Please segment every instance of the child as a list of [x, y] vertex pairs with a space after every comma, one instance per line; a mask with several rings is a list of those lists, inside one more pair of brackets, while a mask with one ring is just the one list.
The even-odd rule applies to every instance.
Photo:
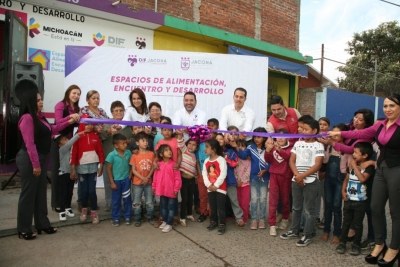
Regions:
[[[207, 127], [212, 130], [218, 130], [219, 128], [219, 122], [216, 118], [212, 118], [207, 121]], [[215, 138], [216, 137], [216, 133], [214, 132], [211, 133], [211, 138]]]
[[[243, 159], [247, 159], [247, 157], [251, 157], [250, 187], [251, 193], [251, 216], [252, 221], [249, 229], [255, 230], [260, 229], [265, 229], [266, 201], [267, 191], [269, 178], [270, 176], [268, 171], [270, 166], [265, 162], [264, 157], [265, 149], [264, 145], [267, 138], [258, 136], [253, 136], [252, 140], [252, 144], [248, 146], [245, 150], [241, 150], [237, 148], [239, 158]], [[265, 128], [259, 127], [255, 129], [254, 128], [254, 132], [267, 132]], [[259, 215], [258, 212], [258, 205], [259, 207]]]
[[[182, 160], [182, 155], [181, 151], [178, 147], [177, 139], [173, 136], [173, 130], [168, 128], [163, 128], [162, 127], [161, 132], [164, 138], [158, 141], [158, 142], [155, 149], [158, 150], [159, 146], [163, 144], [167, 144], [171, 148], [172, 154], [172, 160], [175, 164], [174, 169], [178, 170]], [[176, 197], [175, 202], [174, 222], [174, 226], [177, 226], [180, 222], [178, 216], [178, 200]], [[158, 166], [155, 162], [154, 168], [158, 168]], [[170, 123], [166, 122], [162, 124], [166, 124], [170, 125]]]
[[[347, 161], [348, 156], [336, 150], [331, 146], [327, 146], [327, 152], [324, 160], [327, 161], [325, 181], [324, 190], [325, 188], [325, 197], [324, 230], [324, 235], [320, 238], [324, 241], [327, 241], [331, 231], [332, 215], [333, 213], [333, 238], [331, 242], [333, 244], [338, 244], [341, 233], [342, 219], [342, 201], [341, 197], [342, 185], [346, 175]], [[345, 124], [341, 123], [333, 127], [333, 131], [345, 131], [349, 129]], [[334, 142], [343, 144], [343, 139], [339, 136], [335, 136], [331, 138]]]
[[[243, 212], [243, 223], [247, 223], [249, 215], [250, 191], [250, 180], [251, 160], [251, 156], [245, 159], [238, 158], [238, 163], [234, 170], [234, 172], [237, 184], [237, 196], [239, 205]], [[246, 140], [236, 140], [238, 148], [242, 150], [246, 149]]]
[[153, 165], [155, 160], [154, 152], [148, 150], [148, 146], [149, 142], [147, 133], [141, 132], [135, 135], [136, 145], [138, 146], [139, 150], [137, 154], [133, 154], [130, 160], [132, 174], [134, 175], [132, 182], [133, 186], [133, 200], [134, 220], [134, 224], [137, 228], [141, 226], [142, 197], [143, 193], [145, 197], [147, 216], [148, 221], [153, 225], [154, 223], [154, 206], [152, 194], [152, 177], [154, 169]]
[[172, 225], [174, 217], [176, 199], [182, 184], [181, 178], [179, 170], [175, 169], [176, 163], [171, 160], [173, 153], [170, 146], [166, 144], [161, 144], [157, 151], [157, 155], [159, 159], [157, 163], [159, 167], [154, 172], [152, 187], [153, 194], [160, 196], [160, 211], [163, 221], [159, 227], [162, 229], [162, 232], [167, 233], [172, 230]]
[[202, 142], [199, 144], [199, 148], [196, 153], [197, 163], [197, 169], [198, 177], [197, 184], [199, 193], [199, 197], [200, 203], [199, 202], [200, 215], [197, 220], [199, 223], [204, 222], [209, 214], [208, 199], [208, 195], [207, 188], [204, 183], [203, 175], [202, 175], [204, 163], [206, 159], [210, 158], [209, 157], [205, 152], [206, 142]]
[[195, 187], [196, 185], [195, 178], [197, 175], [197, 167], [196, 169], [197, 160], [195, 155], [198, 145], [195, 140], [189, 140], [185, 143], [183, 137], [183, 132], [180, 130], [176, 130], [177, 136], [178, 146], [182, 153], [182, 161], [180, 167], [180, 171], [182, 179], [181, 195], [180, 218], [180, 222], [181, 226], [186, 227], [186, 218], [194, 223], [195, 220], [193, 216], [193, 200]]
[[[235, 217], [236, 223], [239, 227], [244, 227], [245, 223], [243, 219], [243, 211], [240, 206], [239, 203], [237, 191], [238, 182], [237, 182], [234, 171], [236, 166], [238, 165], [238, 161], [239, 159], [236, 152], [236, 149], [228, 144], [222, 148], [224, 148], [225, 159], [227, 163], [227, 195], [229, 199], [231, 209]], [[226, 130], [237, 132], [240, 130], [235, 126], [229, 126]], [[217, 140], [224, 145], [225, 143], [223, 136], [221, 142], [218, 134]], [[239, 136], [230, 134], [232, 141], [233, 143], [235, 138]]]
[[[104, 159], [104, 154], [100, 138], [93, 131], [94, 126], [90, 124], [80, 124], [78, 132], [86, 131], [81, 138], [73, 145], [71, 153], [71, 177], [76, 179], [78, 173], [81, 192], [82, 211], [80, 217], [80, 222], [85, 222], [87, 219], [88, 198], [90, 198], [92, 224], [99, 224], [99, 218], [97, 212], [96, 176], [101, 176], [102, 174]], [[87, 117], [87, 115], [83, 115], [81, 118]]]
[[[270, 236], [277, 236], [276, 215], [278, 203], [280, 200], [282, 204], [282, 220], [278, 229], [287, 229], [290, 212], [290, 202], [291, 180], [293, 174], [289, 166], [289, 162], [292, 146], [287, 138], [277, 138], [275, 142], [270, 137], [266, 142], [266, 149], [264, 157], [265, 161], [271, 165], [269, 170], [270, 174], [269, 207], [269, 214], [268, 218], [270, 226]], [[287, 129], [279, 129], [277, 133], [288, 133]]]
[[73, 144], [86, 132], [82, 131], [73, 136], [70, 141], [66, 135], [61, 135], [56, 138], [59, 148], [60, 167], [58, 176], [61, 183], [59, 187], [60, 203], [59, 202], [60, 207], [59, 220], [62, 221], [66, 221], [66, 216], [71, 217], [71, 218], [76, 216], [72, 211], [71, 206], [74, 184], [78, 181], [73, 177], [71, 175], [71, 168], [70, 163], [71, 149]]
[[106, 161], [107, 163], [107, 171], [112, 191], [112, 226], [119, 226], [121, 214], [121, 198], [123, 199], [125, 224], [130, 226], [131, 222], [132, 201], [131, 197], [130, 188], [131, 179], [129, 161], [132, 155], [132, 153], [127, 148], [127, 139], [125, 135], [118, 133], [112, 137], [113, 144], [115, 149], [107, 155]]
[[371, 144], [366, 142], [358, 142], [354, 146], [353, 160], [350, 162], [348, 172], [342, 187], [342, 197], [344, 201], [342, 232], [340, 238], [340, 242], [335, 251], [340, 254], [344, 254], [346, 249], [347, 236], [351, 225], [354, 225], [355, 231], [355, 235], [350, 254], [355, 256], [360, 254], [360, 245], [363, 228], [363, 222], [367, 205], [367, 193], [366, 195], [367, 188], [366, 183], [369, 178], [374, 175], [375, 169], [373, 165], [370, 165], [363, 170], [360, 165], [371, 157], [373, 153], [373, 148]]
[[[153, 147], [157, 147], [156, 146], [159, 140], [163, 139], [164, 138], [162, 134], [161, 133], [161, 128], [156, 127], [157, 131], [157, 132], [155, 136], [154, 135]], [[160, 119], [160, 124], [162, 124], [167, 123], [172, 124], [172, 120], [168, 117], [164, 116], [161, 116]]]
[[[318, 173], [319, 181], [320, 179], [319, 187], [319, 191], [316, 200], [316, 208], [315, 206], [316, 214], [316, 223], [320, 229], [324, 226], [323, 219], [324, 211], [324, 185], [325, 181], [324, 179], [326, 172], [326, 166], [323, 161], [323, 163]], [[327, 133], [330, 129], [330, 122], [329, 118], [325, 117], [321, 117], [318, 121], [320, 129], [319, 133]], [[321, 205], [322, 207], [322, 215], [321, 212]], [[324, 146], [324, 149], [326, 149], [326, 146]]]
[[[304, 234], [296, 244], [298, 246], [308, 246], [312, 241], [312, 233], [315, 223], [315, 202], [318, 192], [318, 181], [317, 173], [321, 166], [324, 155], [323, 145], [315, 140], [313, 137], [304, 137], [302, 141], [297, 141], [291, 151], [291, 156], [289, 161], [289, 165], [294, 175], [292, 181], [293, 211], [292, 225], [290, 231], [280, 236], [283, 239], [290, 239], [299, 237], [301, 215], [303, 208], [303, 203], [306, 216]], [[319, 131], [319, 125], [317, 121], [313, 119], [310, 119], [303, 121], [303, 134], [317, 134]]]
[[207, 188], [209, 201], [211, 212], [210, 220], [210, 224], [207, 228], [208, 231], [211, 231], [218, 227], [218, 234], [221, 235], [225, 234], [226, 230], [225, 203], [227, 190], [226, 185], [226, 181], [227, 167], [225, 159], [223, 157], [223, 153], [222, 148], [219, 144], [217, 140], [213, 139], [206, 140], [206, 146], [205, 153], [210, 157], [205, 160], [203, 167], [203, 175], [204, 183]]

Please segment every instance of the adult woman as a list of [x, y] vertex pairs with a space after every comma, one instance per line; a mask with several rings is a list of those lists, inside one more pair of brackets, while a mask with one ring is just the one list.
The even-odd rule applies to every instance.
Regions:
[[[63, 100], [57, 103], [54, 108], [55, 118], [55, 124], [59, 123], [62, 119], [69, 116], [69, 115], [79, 113], [79, 101], [81, 93], [80, 88], [76, 85], [72, 85], [67, 88]], [[61, 184], [58, 182], [59, 164], [59, 147], [57, 141], [53, 139], [51, 146], [50, 154], [52, 163], [51, 186], [51, 205], [53, 209], [58, 212], [63, 212], [59, 209], [60, 207], [59, 199], [60, 195], [60, 188]], [[72, 137], [74, 128], [78, 126], [77, 124], [73, 124], [64, 129], [57, 134], [66, 135], [69, 139]], [[69, 213], [67, 213], [68, 216], [73, 216]]]
[[[364, 258], [369, 263], [378, 263], [379, 266], [393, 266], [394, 262], [398, 259], [400, 243], [400, 196], [399, 192], [400, 184], [400, 94], [394, 94], [384, 99], [383, 110], [387, 118], [383, 121], [377, 123], [369, 128], [357, 131], [337, 132], [329, 132], [329, 136], [340, 135], [345, 138], [375, 138], [380, 150], [380, 154], [377, 163], [377, 168], [372, 189], [372, 201], [371, 203], [372, 217], [376, 245], [371, 253]], [[389, 198], [389, 205], [392, 222], [392, 236], [391, 243], [388, 249], [385, 244], [383, 220], [382, 219], [385, 215], [385, 204]], [[378, 257], [383, 253], [383, 258], [378, 261]]]
[[129, 95], [129, 99], [131, 106], [127, 108], [123, 120], [146, 122], [149, 116], [149, 112], [147, 106], [146, 98], [144, 92], [139, 88], [134, 88]]
[[[107, 115], [106, 111], [99, 107], [100, 101], [100, 96], [98, 91], [94, 90], [91, 90], [87, 92], [86, 96], [86, 100], [88, 104], [88, 106], [83, 107], [80, 111], [80, 115], [84, 115], [85, 114], [89, 116], [89, 118], [104, 119], [109, 119], [108, 115]], [[79, 183], [78, 184], [78, 209], [80, 212], [82, 208], [81, 205], [81, 199]], [[95, 132], [96, 132], [100, 134], [103, 130], [104, 128], [104, 124], [98, 124], [95, 128]]]
[[47, 217], [47, 210], [46, 189], [47, 185], [46, 162], [46, 158], [50, 152], [51, 140], [51, 135], [57, 133], [61, 130], [76, 122], [79, 118], [78, 114], [73, 114], [66, 117], [59, 121], [57, 125], [51, 126], [42, 114], [43, 102], [36, 85], [32, 81], [24, 80], [17, 83], [16, 88], [23, 92], [20, 98], [21, 103], [20, 110], [20, 119], [18, 123], [18, 127], [22, 136], [22, 145], [16, 157], [16, 163], [20, 173], [21, 181], [21, 191], [18, 206], [17, 226], [19, 238], [23, 238], [27, 240], [37, 237], [32, 231], [32, 217], [34, 217], [35, 225], [39, 235], [43, 231], [50, 235], [54, 233], [58, 230], [50, 226], [49, 220]]
[[[114, 150], [114, 146], [112, 140], [112, 136], [117, 133], [121, 133], [126, 136], [130, 142], [132, 137], [131, 127], [126, 127], [121, 130], [121, 127], [118, 125], [113, 125], [107, 124], [100, 135], [103, 145], [103, 150], [106, 157], [109, 153]], [[105, 194], [105, 201], [106, 205], [105, 207], [105, 211], [111, 211], [111, 202], [112, 192], [107, 170], [107, 162], [105, 162], [103, 166], [103, 175]], [[114, 101], [111, 105], [110, 110], [114, 120], [122, 120], [124, 116], [125, 111], [125, 107], [121, 101]]]
[[[147, 121], [147, 122], [158, 123], [156, 124], [161, 124], [162, 116], [162, 109], [160, 104], [156, 102], [151, 102], [149, 105], [149, 109], [150, 117]], [[152, 127], [152, 129], [151, 133], [154, 137], [154, 141], [153, 146], [155, 147], [158, 141], [159, 140], [163, 138], [163, 137], [161, 134], [161, 128], [159, 127]]]

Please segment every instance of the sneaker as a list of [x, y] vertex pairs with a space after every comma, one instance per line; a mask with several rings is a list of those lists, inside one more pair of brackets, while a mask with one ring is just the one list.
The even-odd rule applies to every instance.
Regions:
[[355, 237], [355, 235], [354, 235], [350, 237], [348, 235], [347, 240], [347, 242], [353, 242], [353, 241]]
[[180, 219], [180, 224], [181, 226], [186, 227], [187, 226], [186, 223], [186, 219]]
[[161, 229], [163, 229], [167, 224], [164, 220], [159, 227]]
[[59, 215], [59, 220], [62, 221], [66, 221], [67, 220], [66, 217], [66, 212], [60, 212]]
[[278, 213], [276, 216], [276, 223], [279, 223], [282, 219], [282, 214]]
[[352, 245], [350, 253], [351, 255], [356, 256], [360, 255], [361, 251], [360, 246], [353, 244]]
[[[136, 227], [140, 227], [141, 225], [141, 220], [135, 220], [134, 223], [135, 228]], [[160, 227], [161, 229], [161, 224]]]
[[279, 226], [279, 229], [283, 230], [287, 229], [289, 223], [288, 220], [285, 220], [283, 218]]
[[125, 225], [131, 225], [132, 224], [131, 219], [132, 218], [125, 218]]
[[226, 225], [224, 224], [220, 224], [218, 227], [218, 235], [222, 235], [226, 233]]
[[339, 243], [339, 245], [335, 248], [337, 249], [335, 249], [338, 254], [344, 254], [346, 250], [346, 245], [343, 243]]
[[87, 218], [87, 208], [82, 208], [82, 212], [80, 216], [80, 221], [82, 222], [86, 222]]
[[360, 246], [361, 251], [362, 250], [371, 249], [375, 246], [375, 242], [367, 238], [367, 239], [362, 242]]
[[303, 235], [300, 240], [296, 243], [297, 246], [302, 247], [308, 246], [312, 241], [312, 239], [311, 238], [304, 235]]
[[195, 218], [191, 215], [187, 215], [189, 216], [186, 216], [186, 220], [187, 219], [192, 222], [195, 222]]
[[198, 217], [197, 221], [200, 222], [204, 222], [206, 220], [207, 216], [208, 215], [204, 215], [203, 213]]
[[277, 236], [277, 227], [275, 226], [271, 226], [270, 229], [270, 235], [273, 236]]
[[209, 226], [208, 225], [206, 229], [209, 231], [211, 231], [217, 228], [218, 227], [216, 223], [212, 223], [212, 221]]
[[66, 209], [65, 210], [66, 217], [67, 216], [71, 218], [75, 217], [75, 215], [72, 210], [71, 208], [68, 208]]
[[320, 222], [321, 223], [317, 224], [317, 226], [319, 229], [324, 229], [325, 226], [324, 219], [320, 220]]
[[257, 230], [258, 226], [257, 220], [252, 220], [250, 225], [250, 229], [253, 230]]
[[111, 206], [110, 205], [106, 205], [104, 209], [104, 211], [109, 212], [111, 211]]
[[120, 224], [119, 220], [112, 220], [112, 224], [114, 227], [118, 227]]
[[245, 227], [246, 223], [242, 220], [241, 220], [237, 222], [237, 226], [241, 228]]
[[163, 222], [162, 218], [158, 218], [154, 223], [153, 225], [155, 228], [159, 228], [159, 227]]
[[315, 223], [316, 224], [320, 224], [321, 222], [320, 218], [316, 218]]
[[297, 234], [292, 231], [289, 231], [285, 233], [280, 235], [280, 238], [285, 240], [290, 239], [298, 238], [299, 236], [299, 234]]
[[172, 226], [167, 224], [163, 227], [162, 231], [163, 233], [167, 233], [171, 231], [172, 230]]
[[92, 224], [97, 224], [99, 223], [99, 219], [97, 211], [93, 211], [91, 212]]
[[265, 222], [265, 220], [259, 220], [258, 227], [260, 229], [266, 229]]
[[156, 220], [155, 220], [154, 216], [152, 216], [148, 218], [148, 222], [152, 225], [154, 225]]

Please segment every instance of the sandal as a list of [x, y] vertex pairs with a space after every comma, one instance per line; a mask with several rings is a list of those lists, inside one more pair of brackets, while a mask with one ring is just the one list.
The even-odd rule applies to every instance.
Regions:
[[41, 234], [43, 230], [46, 234], [53, 234], [57, 232], [57, 228], [51, 227], [50, 225], [50, 227], [42, 229], [37, 229], [38, 234]]
[[25, 240], [31, 240], [35, 238], [36, 238], [36, 234], [35, 234], [32, 232], [26, 233], [18, 232], [18, 236], [20, 240], [21, 239], [23, 238]]

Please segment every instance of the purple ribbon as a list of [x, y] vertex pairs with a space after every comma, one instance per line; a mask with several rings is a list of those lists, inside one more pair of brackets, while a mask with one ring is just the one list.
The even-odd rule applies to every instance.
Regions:
[[[80, 123], [91, 124], [114, 124], [130, 126], [138, 126], [142, 127], [146, 126], [160, 128], [165, 128], [179, 130], [187, 127], [181, 125], [163, 124], [154, 123], [148, 122], [137, 122], [122, 120], [105, 119], [85, 118], [80, 119]], [[222, 133], [239, 134], [243, 134], [251, 136], [255, 136], [277, 138], [311, 138], [326, 137], [329, 135], [326, 133], [312, 135], [308, 134], [292, 134], [278, 133], [256, 132], [240, 132], [224, 130], [210, 130], [211, 132]], [[208, 126], [203, 126], [206, 127]]]

